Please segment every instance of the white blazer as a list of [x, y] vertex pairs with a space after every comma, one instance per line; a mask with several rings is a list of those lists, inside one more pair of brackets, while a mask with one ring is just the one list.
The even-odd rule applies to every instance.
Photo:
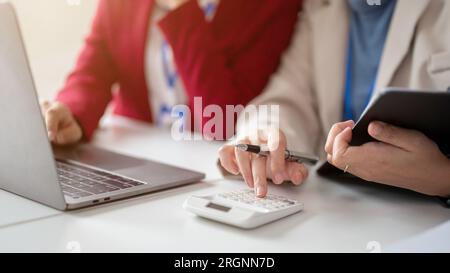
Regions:
[[[250, 103], [258, 105], [280, 105], [279, 127], [287, 134], [289, 149], [325, 156], [323, 147], [329, 130], [334, 123], [341, 121], [343, 110], [343, 98], [347, 49], [349, 30], [349, 8], [346, 0], [306, 0], [291, 46], [285, 54], [279, 71], [274, 75], [265, 91]], [[375, 97], [384, 87], [405, 87], [414, 89], [445, 90], [450, 86], [450, 0], [398, 0], [391, 24], [382, 58], [374, 95]], [[238, 124], [238, 135], [245, 130], [242, 117]], [[278, 119], [270, 118], [274, 122]]]

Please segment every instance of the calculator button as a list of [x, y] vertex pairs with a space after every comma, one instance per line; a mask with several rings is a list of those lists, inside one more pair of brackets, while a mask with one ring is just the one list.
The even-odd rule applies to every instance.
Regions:
[[269, 195], [264, 198], [259, 198], [255, 196], [253, 190], [245, 190], [241, 191], [234, 191], [226, 193], [221, 193], [216, 195], [217, 197], [222, 199], [240, 204], [246, 207], [256, 208], [268, 211], [274, 211], [287, 208], [288, 207], [297, 204], [297, 201], [291, 200], [281, 196], [273, 195]]

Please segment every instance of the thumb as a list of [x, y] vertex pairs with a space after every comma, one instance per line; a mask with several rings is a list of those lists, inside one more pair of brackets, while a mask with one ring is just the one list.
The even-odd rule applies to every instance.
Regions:
[[424, 137], [423, 134], [417, 131], [401, 128], [381, 122], [373, 122], [369, 125], [368, 132], [373, 138], [379, 141], [407, 150], [411, 151], [415, 149], [417, 144]]

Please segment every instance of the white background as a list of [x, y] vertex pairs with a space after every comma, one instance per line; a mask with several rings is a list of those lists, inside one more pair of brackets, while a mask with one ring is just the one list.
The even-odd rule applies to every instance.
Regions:
[[42, 100], [53, 98], [56, 93], [62, 86], [67, 75], [73, 67], [78, 53], [90, 28], [92, 18], [96, 9], [98, 0], [79, 0], [81, 5], [70, 5], [69, 2], [75, 0], [11, 0], [17, 11], [28, 53], [38, 92]]

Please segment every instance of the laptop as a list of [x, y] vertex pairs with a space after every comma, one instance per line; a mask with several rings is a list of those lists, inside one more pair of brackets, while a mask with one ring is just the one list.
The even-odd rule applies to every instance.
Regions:
[[53, 149], [48, 139], [24, 45], [14, 8], [8, 3], [0, 3], [0, 123], [2, 130], [0, 137], [0, 188], [4, 190], [38, 202], [60, 210], [70, 210], [104, 203], [196, 182], [205, 178], [204, 174], [146, 160], [123, 155], [97, 148], [87, 144], [66, 148], [57, 148]]

